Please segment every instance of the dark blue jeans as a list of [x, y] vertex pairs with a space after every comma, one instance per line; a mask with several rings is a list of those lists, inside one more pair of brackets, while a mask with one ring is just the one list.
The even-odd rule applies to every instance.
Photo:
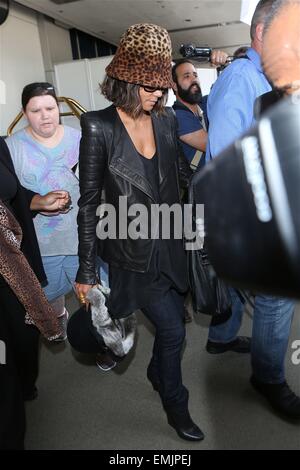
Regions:
[[[260, 381], [268, 383], [282, 383], [285, 379], [284, 361], [287, 349], [292, 319], [295, 306], [295, 301], [291, 299], [278, 298], [273, 296], [260, 294], [255, 296], [255, 307], [253, 317], [253, 324], [251, 348], [251, 357], [253, 373]], [[241, 324], [244, 307], [235, 290], [231, 289], [232, 305], [232, 315], [228, 321], [222, 324], [215, 326], [209, 328], [209, 339], [216, 342], [229, 342], [235, 339]]]
[[188, 391], [182, 384], [181, 361], [181, 354], [185, 336], [184, 313], [184, 296], [180, 295], [174, 290], [170, 290], [165, 295], [149, 305], [147, 308], [143, 308], [142, 311], [148, 319], [152, 322], [156, 329], [153, 350], [153, 354], [148, 369], [148, 376], [154, 381], [159, 384], [161, 398], [165, 409], [187, 409], [188, 403]]

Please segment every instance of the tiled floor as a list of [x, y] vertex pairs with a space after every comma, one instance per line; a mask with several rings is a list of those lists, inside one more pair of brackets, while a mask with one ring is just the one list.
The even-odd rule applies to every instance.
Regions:
[[[173, 449], [300, 449], [300, 424], [287, 423], [273, 413], [263, 400], [249, 386], [250, 367], [249, 356], [230, 352], [216, 356], [207, 354], [204, 348], [207, 336], [208, 317], [200, 315], [187, 325], [187, 340], [183, 358], [183, 369], [184, 381], [190, 392], [190, 409], [192, 417], [207, 436], [201, 443], [191, 443], [181, 440], [167, 422], [161, 407], [158, 395], [152, 390], [144, 374], [151, 352], [153, 338], [150, 326], [139, 313], [139, 326], [134, 351], [115, 369], [109, 372], [103, 372], [97, 368], [93, 358], [80, 356], [72, 351], [69, 345], [42, 345], [40, 374], [38, 383], [39, 398], [27, 405], [28, 426], [26, 444], [27, 449], [148, 449], [152, 450]], [[292, 364], [293, 342], [300, 339], [300, 308], [298, 307], [294, 319], [290, 344], [286, 358], [287, 378], [293, 389], [300, 395], [300, 365]], [[241, 333], [251, 335], [251, 318], [246, 313]], [[76, 301], [72, 297], [68, 302], [71, 311], [76, 308]]]

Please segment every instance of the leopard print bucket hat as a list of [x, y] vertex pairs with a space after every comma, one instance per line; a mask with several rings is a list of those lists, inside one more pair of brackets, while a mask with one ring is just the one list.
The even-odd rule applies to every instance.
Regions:
[[171, 88], [173, 83], [171, 75], [172, 63], [172, 50], [170, 37], [166, 29], [153, 24], [140, 23], [132, 26], [128, 28], [121, 38], [119, 46], [113, 59], [106, 69], [107, 76], [130, 83], [160, 88]]

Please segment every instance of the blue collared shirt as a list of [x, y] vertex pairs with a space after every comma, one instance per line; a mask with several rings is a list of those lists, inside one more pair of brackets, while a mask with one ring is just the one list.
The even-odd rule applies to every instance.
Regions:
[[[185, 105], [179, 101], [174, 101], [173, 108], [176, 114], [177, 122], [177, 133], [179, 137], [188, 134], [199, 131], [199, 130], [203, 129], [202, 121], [202, 117], [196, 115]], [[197, 149], [187, 144], [180, 140], [180, 144], [183, 150], [185, 156], [188, 162], [191, 163], [195, 155]]]
[[208, 99], [208, 112], [209, 126], [208, 141], [206, 155], [206, 162], [217, 156], [221, 151], [231, 144], [251, 127], [255, 122], [254, 113], [253, 109], [256, 98], [272, 89], [264, 74], [262, 68], [260, 56], [254, 49], [250, 48], [247, 51], [248, 59], [237, 59], [224, 70], [216, 82], [213, 86]]

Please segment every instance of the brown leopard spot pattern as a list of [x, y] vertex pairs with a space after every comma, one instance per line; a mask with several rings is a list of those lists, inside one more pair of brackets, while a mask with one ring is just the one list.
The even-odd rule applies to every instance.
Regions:
[[[55, 339], [61, 335], [61, 328], [54, 312], [51, 306], [47, 300], [38, 280], [31, 268], [27, 260], [20, 249], [22, 238], [22, 231], [20, 226], [15, 218], [0, 200], [0, 273], [11, 288], [16, 296], [24, 307], [26, 314], [24, 321], [35, 324], [44, 336], [49, 339]], [[13, 310], [10, 314], [14, 315]]]
[[172, 54], [171, 41], [167, 30], [157, 25], [141, 23], [132, 26], [122, 35], [119, 46], [113, 59], [106, 69], [107, 75], [113, 78], [131, 83], [160, 88], [168, 88], [172, 87], [171, 69], [172, 69]]

